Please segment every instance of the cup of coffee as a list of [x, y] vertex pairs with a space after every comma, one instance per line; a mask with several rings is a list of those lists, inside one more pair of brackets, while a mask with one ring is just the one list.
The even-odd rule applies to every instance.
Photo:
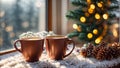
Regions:
[[[14, 42], [14, 48], [18, 51], [23, 54], [24, 57], [27, 62], [34, 62], [39, 61], [39, 59], [41, 55], [43, 50], [44, 40], [45, 39], [41, 39], [33, 38], [35, 39], [31, 38], [33, 39], [19, 39]], [[19, 41], [21, 45], [21, 49], [18, 49], [16, 45]]]
[[[47, 36], [45, 40], [47, 55], [48, 55], [50, 59], [59, 60], [61, 60], [66, 57], [70, 55], [71, 54], [75, 47], [75, 45], [74, 41], [64, 36], [48, 36], [48, 38]], [[67, 54], [66, 53], [68, 43], [69, 44], [72, 43], [73, 45], [73, 47], [71, 51]]]

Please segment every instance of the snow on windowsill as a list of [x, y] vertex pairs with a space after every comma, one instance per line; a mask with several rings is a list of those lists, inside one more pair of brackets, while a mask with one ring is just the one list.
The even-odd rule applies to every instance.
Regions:
[[[85, 58], [81, 56], [80, 55], [78, 50], [81, 49], [76, 47], [73, 52], [72, 54], [65, 58], [63, 59], [65, 60], [56, 61], [54, 60], [50, 60], [46, 53], [46, 51], [44, 50], [41, 56], [39, 61], [38, 62], [30, 63], [26, 62], [23, 57], [21, 53], [17, 52], [10, 53], [5, 55], [0, 56], [0, 68], [99, 68], [97, 67], [102, 68], [106, 68], [114, 66], [118, 64], [120, 64], [120, 57], [109, 61], [105, 60], [103, 61], [99, 61], [93, 58]], [[70, 49], [67, 51], [68, 52]]]

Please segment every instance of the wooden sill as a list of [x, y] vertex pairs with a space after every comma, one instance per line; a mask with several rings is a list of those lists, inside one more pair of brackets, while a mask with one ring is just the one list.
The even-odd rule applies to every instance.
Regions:
[[14, 49], [10, 49], [8, 50], [0, 51], [0, 55], [8, 54], [9, 53], [16, 52], [18, 50]]
[[[14, 49], [3, 50], [5, 51], [0, 51], [0, 55], [8, 54], [9, 53], [16, 52], [17, 50], [13, 48]], [[76, 44], [77, 47], [81, 47], [81, 45], [80, 44]], [[17, 48], [20, 49], [20, 47]]]

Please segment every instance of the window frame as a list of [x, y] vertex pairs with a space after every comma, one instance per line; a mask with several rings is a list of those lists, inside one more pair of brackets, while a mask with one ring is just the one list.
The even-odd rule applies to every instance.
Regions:
[[[53, 31], [58, 34], [63, 34], [64, 35], [68, 32], [67, 27], [68, 29], [67, 25], [68, 27], [67, 22], [68, 22], [66, 18], [65, 20], [65, 16], [63, 19], [63, 17], [67, 11], [69, 7], [68, 8], [69, 4], [69, 0], [65, 1], [66, 0], [46, 0], [46, 8], [45, 6], [46, 13], [45, 11], [46, 15], [45, 21], [46, 19], [45, 24], [46, 22], [45, 27], [49, 27], [44, 30], [49, 31]], [[10, 53], [17, 51], [15, 48], [11, 48], [13, 49], [10, 49], [3, 51], [0, 52], [0, 55], [2, 55]], [[62, 28], [65, 27], [65, 29]]]
[[[46, 5], [45, 9], [46, 7], [45, 11], [46, 9], [45, 15], [46, 13], [46, 18], [45, 21], [46, 19], [45, 24], [46, 24], [45, 27], [49, 27], [44, 29], [47, 31], [51, 31], [52, 29], [52, 0], [46, 0], [46, 4], [44, 5]], [[8, 49], [6, 50], [0, 51], [0, 55], [4, 55], [10, 53], [18, 51], [14, 48], [10, 49]], [[19, 49], [20, 49], [20, 48], [19, 47]]]

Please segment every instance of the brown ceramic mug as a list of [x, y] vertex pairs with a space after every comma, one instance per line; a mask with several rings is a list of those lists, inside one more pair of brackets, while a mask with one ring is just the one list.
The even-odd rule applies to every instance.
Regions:
[[[46, 50], [48, 55], [50, 59], [59, 60], [61, 60], [71, 54], [75, 47], [75, 44], [73, 40], [71, 40], [64, 36], [48, 36], [47, 38], [46, 36], [46, 41], [45, 42], [46, 46]], [[73, 43], [73, 47], [71, 51], [67, 54], [66, 53], [67, 46], [69, 43]]]
[[[24, 57], [27, 62], [32, 62], [39, 61], [39, 59], [43, 50], [44, 40], [45, 39], [33, 39], [35, 40], [31, 39], [24, 39], [20, 40], [16, 40], [14, 44], [15, 49], [23, 54]], [[21, 49], [18, 49], [16, 45], [16, 43], [18, 43], [19, 41], [21, 45]]]

